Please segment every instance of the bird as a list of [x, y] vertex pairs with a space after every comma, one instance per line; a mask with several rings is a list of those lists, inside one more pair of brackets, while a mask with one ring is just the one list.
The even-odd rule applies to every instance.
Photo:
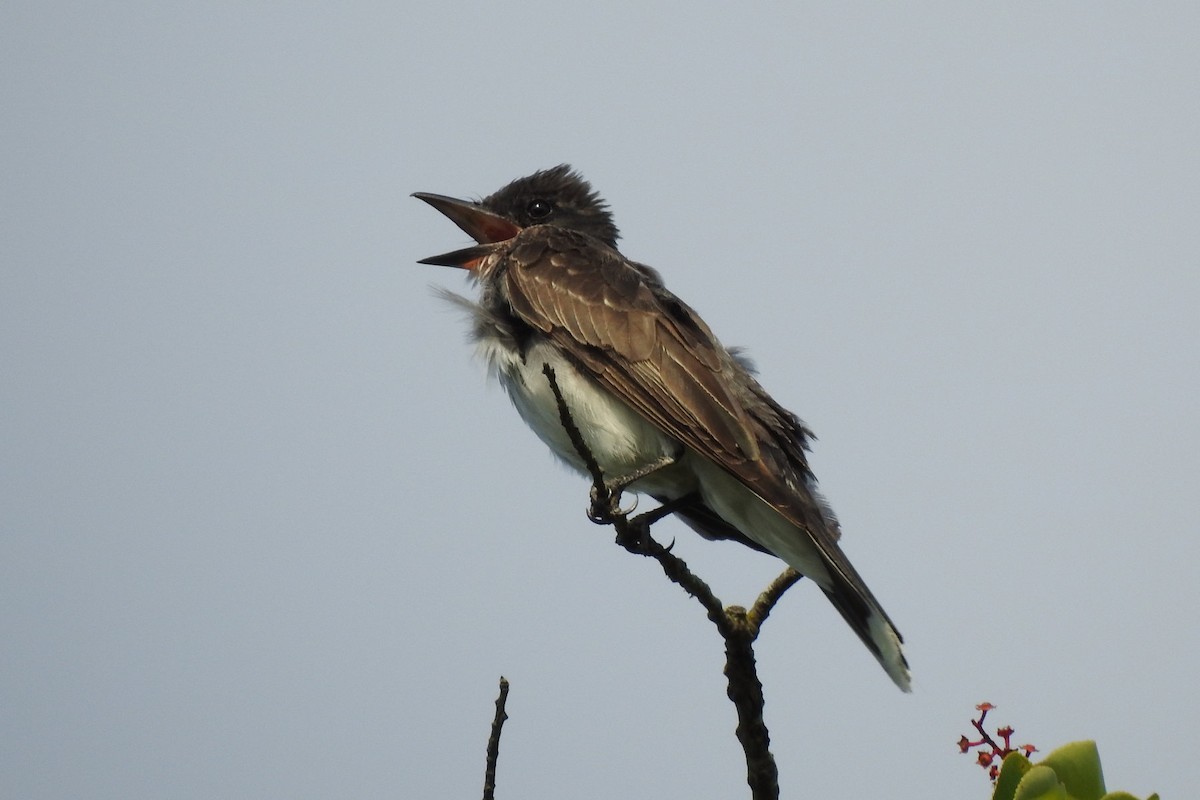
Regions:
[[807, 457], [813, 433], [760, 385], [751, 361], [739, 350], [724, 347], [696, 311], [667, 289], [658, 270], [627, 258], [618, 248], [619, 232], [607, 203], [571, 165], [562, 164], [513, 181], [479, 201], [423, 192], [412, 194], [449, 218], [477, 244], [421, 260], [417, 263], [465, 269], [479, 288], [478, 300], [445, 293], [468, 311], [477, 352], [507, 393], [522, 419], [561, 461], [587, 476], [587, 465], [563, 424], [555, 389], [604, 477], [636, 476], [626, 488], [670, 505], [675, 515], [706, 539], [736, 541], [781, 559], [817, 585], [895, 683], [905, 692], [911, 691], [911, 675], [898, 630], [842, 550], [839, 522], [819, 490]]

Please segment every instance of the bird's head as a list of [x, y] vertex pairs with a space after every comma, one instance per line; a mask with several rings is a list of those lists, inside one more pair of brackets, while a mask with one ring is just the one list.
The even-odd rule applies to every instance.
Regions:
[[498, 191], [480, 201], [467, 201], [431, 193], [417, 193], [413, 195], [438, 209], [481, 245], [424, 259], [419, 262], [473, 269], [481, 258], [493, 250], [484, 246], [504, 242], [518, 235], [523, 229], [538, 225], [553, 225], [589, 235], [615, 248], [619, 234], [606, 204], [583, 178], [564, 164], [513, 181]]

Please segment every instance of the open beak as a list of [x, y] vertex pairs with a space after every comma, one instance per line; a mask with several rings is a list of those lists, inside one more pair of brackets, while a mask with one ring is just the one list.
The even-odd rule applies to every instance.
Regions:
[[417, 263], [458, 267], [470, 270], [475, 268], [481, 259], [495, 250], [491, 245], [511, 239], [521, 231], [521, 227], [506, 218], [488, 210], [475, 203], [437, 194], [417, 192], [413, 196], [426, 202], [445, 215], [480, 245], [422, 259]]

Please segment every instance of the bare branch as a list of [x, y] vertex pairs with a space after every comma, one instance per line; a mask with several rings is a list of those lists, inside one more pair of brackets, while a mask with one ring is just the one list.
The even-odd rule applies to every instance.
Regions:
[[487, 751], [483, 800], [494, 800], [495, 781], [500, 738], [503, 725], [508, 718], [505, 708], [509, 689], [509, 682], [502, 676], [499, 682], [499, 694], [495, 702], [496, 710], [492, 725], [487, 747]]
[[723, 633], [726, 649], [726, 661], [727, 695], [734, 704], [738, 715], [738, 723], [735, 732], [744, 752], [747, 770], [747, 779], [753, 800], [777, 800], [779, 793], [777, 766], [769, 749], [769, 734], [764, 718], [765, 701], [761, 684], [757, 675], [753, 643], [759, 632], [758, 626], [749, 618], [745, 609], [737, 606], [731, 606], [724, 611], [729, 621], [729, 633]]
[[760, 594], [754, 605], [748, 613], [749, 618], [757, 631], [765, 621], [773, 608], [787, 590], [804, 577], [793, 568], [788, 567]]

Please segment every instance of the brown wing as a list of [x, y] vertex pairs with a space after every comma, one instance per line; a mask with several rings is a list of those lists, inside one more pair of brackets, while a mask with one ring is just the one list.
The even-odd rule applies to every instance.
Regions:
[[854, 573], [836, 546], [837, 524], [809, 487], [811, 476], [802, 450], [808, 433], [794, 416], [777, 405], [725, 349], [693, 310], [663, 288], [653, 272], [588, 236], [560, 228], [543, 226], [526, 229], [514, 242], [504, 262], [504, 288], [515, 314], [558, 344], [584, 371], [668, 434], [724, 468], [790, 520], [807, 531], [830, 560]]

